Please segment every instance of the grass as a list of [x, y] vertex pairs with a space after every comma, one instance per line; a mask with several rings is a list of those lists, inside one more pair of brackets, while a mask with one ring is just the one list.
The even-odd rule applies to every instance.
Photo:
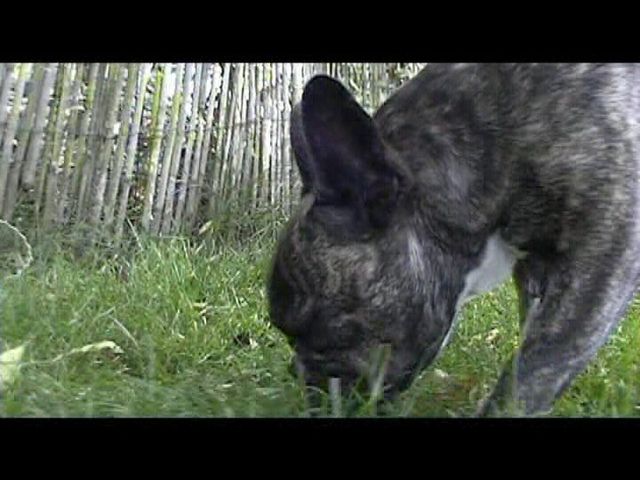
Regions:
[[[235, 236], [224, 233], [229, 225], [209, 225], [208, 242], [197, 244], [180, 237], [161, 241], [143, 240], [128, 252], [103, 249], [79, 256], [58, 239], [34, 248], [34, 262], [20, 277], [4, 282], [0, 324], [0, 343], [6, 350], [27, 343], [18, 379], [6, 386], [0, 405], [0, 416], [156, 416], [296, 417], [308, 414], [301, 385], [287, 371], [292, 354], [283, 336], [268, 324], [263, 278], [269, 264], [278, 223], [266, 216], [252, 230], [233, 229]], [[444, 354], [387, 411], [388, 416], [472, 416], [479, 400], [488, 393], [518, 340], [515, 296], [512, 285], [507, 285], [468, 304], [456, 332]], [[640, 302], [636, 301], [622, 326], [584, 374], [580, 376], [555, 407], [553, 416], [640, 416]], [[105, 349], [82, 352], [76, 349], [107, 340], [112, 341], [121, 350]], [[376, 414], [371, 408], [357, 412], [362, 417]]]

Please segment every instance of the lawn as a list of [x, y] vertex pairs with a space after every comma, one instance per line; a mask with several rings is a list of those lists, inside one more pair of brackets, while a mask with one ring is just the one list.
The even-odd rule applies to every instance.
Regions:
[[[5, 351], [24, 345], [24, 353], [18, 374], [0, 396], [0, 416], [54, 416], [58, 417], [129, 416], [152, 416], [297, 417], [309, 415], [301, 386], [288, 370], [292, 352], [282, 335], [268, 324], [264, 282], [276, 236], [278, 222], [263, 222], [264, 228], [236, 235], [207, 235], [197, 242], [181, 238], [155, 240], [139, 239], [126, 249], [97, 248], [81, 253], [61, 241], [50, 240], [34, 247], [34, 262], [20, 277], [3, 281], [0, 314], [0, 344]], [[385, 415], [462, 417], [472, 415], [480, 399], [490, 391], [502, 365], [519, 342], [514, 286], [510, 283], [469, 303], [446, 351], [403, 395], [386, 408]], [[553, 416], [640, 416], [640, 302], [638, 298], [623, 324], [595, 360], [555, 406]], [[372, 407], [356, 412], [361, 416], [376, 415]]]

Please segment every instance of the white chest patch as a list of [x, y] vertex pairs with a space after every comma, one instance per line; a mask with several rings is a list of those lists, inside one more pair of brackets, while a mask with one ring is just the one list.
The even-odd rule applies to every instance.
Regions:
[[508, 279], [512, 274], [514, 266], [517, 260], [525, 257], [526, 253], [520, 251], [509, 245], [501, 238], [499, 234], [495, 233], [488, 239], [481, 257], [481, 262], [476, 268], [468, 272], [465, 279], [464, 287], [457, 300], [455, 310], [455, 317], [443, 343], [442, 348], [446, 345], [459, 317], [459, 313], [463, 305], [474, 296], [490, 291]]
[[477, 295], [492, 290], [506, 280], [512, 273], [515, 262], [526, 255], [508, 244], [496, 233], [491, 236], [488, 240], [483, 251], [480, 264], [468, 273], [465, 279], [464, 288], [457, 301], [456, 311], [467, 301]]

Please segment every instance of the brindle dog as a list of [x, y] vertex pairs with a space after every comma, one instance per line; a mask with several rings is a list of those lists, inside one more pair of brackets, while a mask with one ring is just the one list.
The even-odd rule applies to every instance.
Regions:
[[310, 80], [291, 116], [291, 142], [304, 187], [300, 207], [284, 231], [276, 253], [268, 287], [271, 321], [289, 337], [296, 351], [296, 361], [308, 385], [324, 387], [329, 377], [338, 377], [347, 389], [370, 370], [371, 350], [387, 344], [391, 351], [383, 383], [387, 398], [410, 385], [416, 374], [434, 360], [450, 335], [463, 302], [494, 287], [513, 273], [517, 285], [521, 310], [522, 343], [478, 413], [488, 415], [510, 413], [533, 415], [549, 412], [555, 400], [596, 354], [624, 315], [640, 282], [640, 65], [524, 64], [430, 65], [399, 89], [370, 117], [339, 82], [322, 75]]

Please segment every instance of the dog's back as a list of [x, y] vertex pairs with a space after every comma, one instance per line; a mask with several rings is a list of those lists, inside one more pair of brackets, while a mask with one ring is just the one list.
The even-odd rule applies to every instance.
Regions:
[[[515, 245], [525, 250], [540, 242], [562, 249], [568, 248], [584, 234], [611, 231], [640, 217], [640, 64], [555, 64], [445, 65], [431, 65], [394, 95], [376, 114], [375, 118], [387, 142], [400, 153], [415, 175], [415, 188], [422, 190], [429, 207], [455, 226], [470, 230], [493, 229], [498, 225], [505, 227], [504, 235]], [[637, 231], [627, 231], [626, 243], [638, 240]], [[578, 237], [570, 236], [570, 230], [581, 231]]]

